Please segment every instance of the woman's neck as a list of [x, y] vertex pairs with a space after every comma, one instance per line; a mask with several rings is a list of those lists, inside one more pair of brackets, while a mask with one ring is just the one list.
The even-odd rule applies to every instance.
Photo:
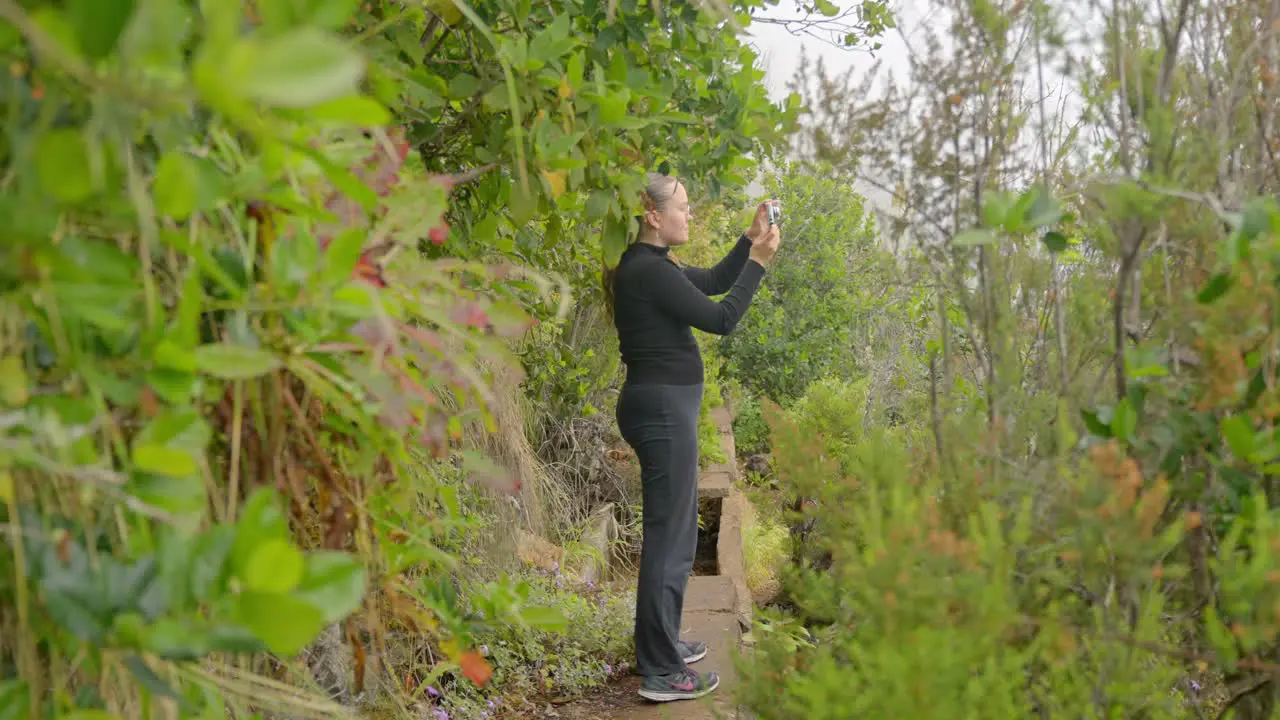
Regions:
[[642, 232], [638, 238], [637, 242], [665, 249], [669, 248], [668, 244], [661, 239], [656, 232]]

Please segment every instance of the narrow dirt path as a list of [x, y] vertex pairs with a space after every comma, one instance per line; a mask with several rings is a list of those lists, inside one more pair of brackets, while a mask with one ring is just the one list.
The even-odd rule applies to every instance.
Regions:
[[702, 700], [661, 704], [649, 703], [638, 696], [640, 678], [632, 676], [622, 679], [591, 696], [548, 712], [547, 717], [563, 720], [746, 720], [747, 715], [733, 706], [732, 699], [736, 677], [732, 658], [739, 647], [743, 628], [749, 626], [752, 604], [745, 582], [741, 522], [745, 500], [734, 487], [737, 466], [732, 431], [732, 417], [727, 409], [720, 408], [712, 412], [727, 458], [726, 463], [710, 467], [699, 476], [699, 497], [704, 518], [715, 522], [716, 526], [703, 528], [705, 533], [716, 533], [715, 558], [703, 558], [697, 566], [714, 568], [714, 574], [691, 576], [685, 602], [683, 630], [684, 637], [709, 642], [709, 655], [694, 667], [702, 672], [718, 672], [721, 678], [721, 688]]

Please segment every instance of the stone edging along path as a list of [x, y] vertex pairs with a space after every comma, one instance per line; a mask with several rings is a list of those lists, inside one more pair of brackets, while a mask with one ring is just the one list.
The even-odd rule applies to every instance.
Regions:
[[712, 466], [702, 473], [699, 479], [699, 497], [711, 500], [717, 496], [720, 502], [716, 552], [718, 576], [728, 578], [734, 587], [735, 597], [733, 608], [743, 632], [750, 631], [753, 607], [752, 597], [745, 580], [744, 541], [742, 526], [746, 510], [747, 499], [735, 486], [738, 476], [735, 441], [733, 434], [731, 412], [726, 406], [711, 411], [712, 419], [720, 435], [723, 450], [727, 459], [725, 463]]

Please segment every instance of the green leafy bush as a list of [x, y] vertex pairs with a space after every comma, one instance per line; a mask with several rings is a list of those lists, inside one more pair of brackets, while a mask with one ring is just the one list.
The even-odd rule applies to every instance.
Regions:
[[[845, 718], [855, 716], [944, 718], [1020, 718], [1044, 710], [1074, 716], [1104, 692], [1109, 707], [1126, 716], [1182, 717], [1186, 707], [1175, 692], [1183, 671], [1177, 657], [1148, 652], [1143, 647], [1174, 647], [1179, 636], [1164, 620], [1169, 605], [1154, 567], [1173, 574], [1166, 555], [1181, 541], [1184, 525], [1179, 521], [1153, 529], [1167, 496], [1152, 486], [1111, 516], [1099, 511], [1126, 498], [1106, 472], [1084, 470], [1053, 508], [1036, 507], [1028, 494], [1007, 509], [998, 501], [960, 502], [911, 457], [910, 448], [897, 432], [848, 447], [848, 474], [829, 463], [819, 482], [795, 482], [794, 472], [814, 471], [815, 463], [801, 460], [815, 450], [806, 430], [774, 410], [775, 446], [782, 474], [817, 500], [803, 512], [821, 524], [814, 540], [826, 551], [827, 562], [812, 565], [814, 554], [787, 572], [788, 594], [807, 626], [802, 630], [774, 612], [765, 613], [743, 687], [748, 704], [762, 718]], [[1124, 568], [1126, 607], [1101, 607], [1090, 601], [1090, 593], [1118, 566]], [[1062, 533], [1046, 532], [1044, 512]]]
[[[40, 608], [20, 627], [67, 648], [90, 647], [115, 653], [128, 677], [155, 696], [174, 697], [191, 706], [221, 707], [223, 701], [209, 688], [196, 685], [177, 690], [164, 675], [166, 666], [205, 659], [213, 655], [271, 652], [283, 657], [296, 655], [328, 625], [340, 621], [362, 604], [367, 571], [351, 554], [329, 551], [302, 552], [292, 538], [275, 492], [261, 490], [249, 497], [236, 523], [218, 523], [199, 533], [183, 533], [161, 525], [151, 537], [136, 539], [127, 555], [112, 553], [112, 533], [65, 516], [38, 513], [36, 506], [11, 504], [0, 516], [22, 532], [21, 556], [0, 555], [0, 571], [10, 578], [21, 568], [29, 586], [39, 588]], [[24, 716], [31, 706], [29, 679], [0, 683], [14, 717]], [[79, 703], [107, 703], [112, 686], [78, 687]], [[90, 656], [85, 672], [104, 672], [115, 664], [106, 654]], [[0, 596], [10, 608], [34, 599], [13, 594], [11, 585]], [[19, 517], [7, 515], [16, 507]]]
[[[530, 402], [540, 417], [535, 417], [535, 422], [555, 422], [593, 415], [602, 410], [604, 391], [617, 385], [621, 365], [613, 334], [597, 333], [592, 325], [601, 324], [600, 312], [597, 308], [595, 312], [580, 310], [572, 325], [564, 321], [543, 323], [526, 341], [522, 354], [526, 375], [523, 387]], [[614, 341], [608, 344], [604, 337]]]
[[[856, 374], [834, 377], [866, 384], [868, 403], [854, 427], [838, 413], [770, 416], [780, 485], [806, 500], [790, 520], [808, 545], [794, 556], [786, 585], [793, 614], [773, 613], [759, 630], [743, 693], [761, 718], [884, 717], [997, 717], [1274, 718], [1280, 702], [1277, 535], [1277, 265], [1280, 218], [1271, 134], [1277, 78], [1269, 69], [1240, 84], [1248, 109], [1216, 90], [1235, 85], [1240, 68], [1275, 65], [1249, 9], [1223, 4], [1118, 2], [1097, 10], [1093, 32], [1053, 3], [975, 3], [925, 2], [949, 22], [921, 24], [912, 71], [833, 76], [819, 68], [794, 83], [810, 95], [800, 154], [838, 165], [832, 175], [879, 183], [904, 272], [881, 281], [869, 272], [846, 278], [888, 298], [875, 308], [904, 320], [896, 334], [858, 333]], [[1044, 103], [1052, 67], [1070, 67], [1081, 91], [1079, 105]], [[868, 364], [906, 347], [903, 363]], [[1203, 44], [1222, 48], [1210, 57], [1193, 50]], [[1084, 28], [1088, 42], [1064, 42]]]
[[[866, 383], [823, 380], [787, 410], [766, 405], [781, 488], [792, 503], [793, 553], [784, 588], [795, 615], [765, 614], [753, 660], [746, 664], [745, 699], [762, 718], [919, 717], [941, 718], [1102, 715], [1180, 718], [1208, 712], [1244, 718], [1271, 717], [1275, 698], [1265, 677], [1280, 629], [1276, 608], [1280, 606], [1280, 520], [1265, 474], [1276, 453], [1269, 424], [1258, 404], [1269, 394], [1238, 349], [1239, 335], [1257, 332], [1237, 319], [1255, 305], [1253, 268], [1237, 257], [1221, 272], [1246, 287], [1217, 289], [1209, 278], [1192, 307], [1199, 344], [1223, 364], [1177, 377], [1156, 354], [1135, 353], [1122, 399], [1080, 413], [1087, 436], [1079, 441], [1061, 413], [1054, 459], [996, 457], [992, 446], [1017, 435], [979, 417], [980, 406], [932, 417], [931, 433], [921, 420], [903, 426], [865, 414]], [[1230, 242], [1274, 245], [1280, 214], [1269, 200], [1245, 208], [1252, 221], [1233, 223]], [[1044, 208], [1043, 194], [995, 196], [1009, 214], [991, 222], [1023, 231], [1016, 208]], [[1006, 388], [1004, 407], [1036, 407], [1032, 404]], [[1205, 496], [1210, 477], [1227, 479]]]
[[[182, 713], [245, 716], [268, 709], [323, 717], [343, 710], [330, 699], [308, 694], [308, 669], [294, 660], [325, 629], [344, 621], [357, 651], [385, 630], [347, 617], [354, 610], [390, 605], [388, 590], [406, 570], [448, 578], [432, 532], [456, 519], [432, 478], [412, 475], [411, 446], [427, 445], [437, 462], [454, 454], [466, 429], [489, 423], [487, 369], [511, 364], [507, 345], [529, 326], [511, 296], [536, 303], [543, 278], [470, 264], [426, 260], [417, 250], [424, 234], [437, 241], [452, 190], [474, 177], [428, 174], [383, 106], [361, 91], [369, 66], [365, 53], [333, 31], [345, 24], [381, 24], [372, 4], [339, 3], [296, 13], [292, 3], [257, 2], [251, 17], [240, 2], [156, 2], [1, 3], [4, 50], [14, 64], [5, 81], [6, 130], [0, 143], [7, 178], [0, 200], [6, 217], [22, 217], [0, 248], [0, 355], [5, 421], [0, 429], [0, 517], [10, 531], [0, 551], [0, 690], [6, 710], [53, 718], [77, 709], [144, 718], [161, 698], [178, 698]], [[437, 605], [441, 668], [476, 663], [469, 649], [474, 623]], [[472, 457], [462, 456], [465, 475], [501, 493], [515, 492], [519, 481]], [[406, 508], [388, 498], [432, 498], [427, 515], [387, 523]], [[298, 691], [281, 691], [265, 675], [286, 678]]]
[[728, 460], [721, 442], [721, 437], [717, 427], [704, 407], [699, 417], [698, 430], [699, 464], [704, 469], [713, 465], [724, 463]]
[[705, 398], [699, 413], [698, 430], [699, 466], [704, 469], [710, 466], [727, 462], [728, 458], [723, 447], [720, 432], [709, 413], [709, 407]]
[[763, 417], [760, 403], [754, 396], [744, 395], [743, 399], [736, 404], [733, 427], [736, 447], [740, 456], [745, 456], [758, 453], [767, 453], [770, 448], [769, 428]]
[[[645, 172], [665, 164], [710, 196], [745, 183], [752, 156], [767, 157], [799, 110], [769, 103], [751, 52], [719, 10], [642, 4], [479, 2], [164, 0], [0, 0], [0, 49], [4, 53], [1, 213], [12, 221], [0, 246], [0, 519], [8, 532], [0, 550], [0, 712], [32, 717], [251, 717], [263, 714], [320, 717], [348, 714], [357, 697], [389, 691], [401, 711], [416, 698], [378, 659], [387, 648], [425, 659], [429, 673], [484, 687], [491, 669], [476, 639], [505, 627], [538, 634], [561, 622], [516, 582], [462, 582], [466, 532], [487, 520], [465, 505], [464, 481], [501, 496], [537, 491], [467, 442], [497, 427], [494, 377], [520, 370], [513, 349], [536, 317], [554, 328], [604, 260], [617, 259]], [[547, 354], [528, 358], [537, 385], [550, 387], [566, 415], [591, 410], [598, 380], [610, 374], [562, 333]], [[583, 650], [555, 678], [577, 688], [597, 678]], [[344, 653], [355, 659], [333, 687], [317, 687], [315, 668]], [[752, 0], [732, 6], [734, 13], [764, 6]]]
[[865, 379], [855, 382], [832, 378], [824, 378], [811, 385], [806, 393], [797, 400], [790, 411], [801, 431], [815, 438], [820, 438], [825, 454], [841, 463], [844, 473], [848, 475], [859, 457], [853, 452], [857, 444], [865, 439], [869, 428], [876, 428], [874, 423], [867, 423], [866, 418], [868, 388]]
[[[564, 547], [563, 567], [543, 570], [527, 561], [550, 562], [540, 551], [528, 557], [521, 551], [525, 533], [513, 533], [514, 513], [507, 498], [492, 495], [466, 481], [466, 474], [447, 464], [423, 465], [417, 471], [432, 473], [438, 493], [435, 498], [401, 496], [400, 514], [388, 519], [398, 527], [407, 527], [410, 519], [437, 516], [436, 502], [449, 506], [451, 514], [419, 529], [420, 537], [431, 541], [425, 548], [402, 540], [392, 558], [411, 561], [397, 582], [390, 616], [383, 619], [389, 629], [387, 668], [402, 692], [375, 697], [369, 710], [377, 716], [399, 717], [414, 712], [414, 703], [459, 718], [495, 717], [495, 712], [523, 712], [549, 700], [578, 695], [604, 680], [606, 667], [615, 674], [629, 654], [635, 603], [632, 590], [581, 582], [573, 569], [580, 567], [582, 547]], [[446, 659], [458, 651], [450, 646], [463, 635], [474, 651], [460, 663]], [[422, 631], [436, 621], [445, 625], [432, 633]]]
[[728, 373], [753, 394], [785, 403], [799, 397], [811, 383], [826, 376], [852, 378], [859, 358], [855, 352], [860, 322], [873, 310], [859, 279], [883, 261], [874, 245], [875, 225], [863, 208], [862, 199], [839, 180], [820, 172], [788, 167], [766, 179], [768, 191], [784, 208], [783, 244], [749, 310], [734, 332], [722, 340], [717, 350], [725, 359]]

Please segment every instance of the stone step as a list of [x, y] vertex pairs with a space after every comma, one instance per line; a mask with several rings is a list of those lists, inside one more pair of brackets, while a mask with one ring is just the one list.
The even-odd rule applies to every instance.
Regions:
[[724, 406], [710, 410], [710, 416], [719, 433], [722, 450], [726, 458], [725, 462], [711, 465], [699, 474], [699, 498], [723, 498], [728, 496], [734, 482], [737, 478], [737, 468], [734, 439], [732, 433], [732, 417], [728, 409]]
[[699, 474], [698, 481], [698, 494], [700, 498], [723, 498], [728, 496], [732, 486], [733, 473], [725, 463], [711, 466]]
[[735, 612], [737, 589], [732, 578], [722, 575], [715, 576], [695, 576], [690, 578], [684, 602], [684, 614], [703, 612]]
[[709, 414], [718, 429], [723, 433], [732, 433], [732, 414], [730, 410], [727, 406], [722, 406], [709, 410]]

